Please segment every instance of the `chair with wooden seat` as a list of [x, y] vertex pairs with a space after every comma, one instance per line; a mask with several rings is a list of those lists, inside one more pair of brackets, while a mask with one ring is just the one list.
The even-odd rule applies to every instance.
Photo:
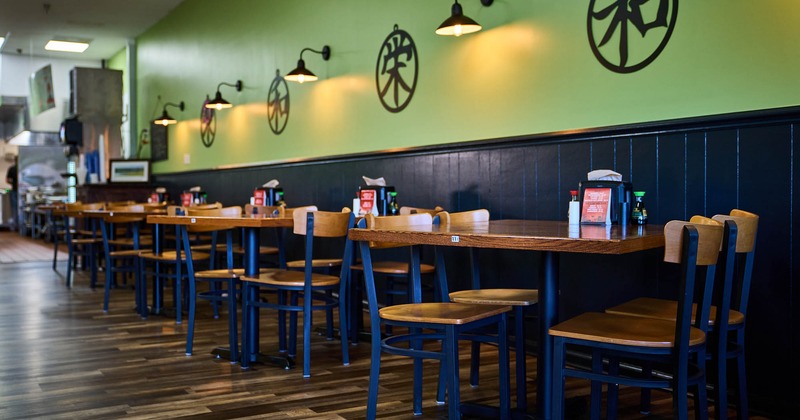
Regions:
[[[379, 274], [385, 278], [384, 287], [384, 295], [386, 305], [393, 305], [395, 296], [408, 294], [408, 279], [410, 274], [408, 262], [389, 260], [373, 261], [373, 273]], [[434, 209], [406, 206], [402, 206], [399, 211], [400, 215], [419, 214], [428, 214], [433, 216], [442, 211], [442, 207], [436, 205]], [[420, 268], [422, 275], [432, 275], [436, 268], [430, 264], [421, 264]], [[363, 272], [363, 264], [354, 264], [350, 268], [358, 272]], [[390, 248], [395, 247], [392, 245], [385, 247], [378, 243], [372, 243], [372, 249]], [[386, 325], [386, 334], [392, 334], [392, 325]], [[406, 285], [405, 289], [396, 289], [397, 283]], [[357, 340], [357, 335], [353, 334], [352, 340]], [[434, 290], [435, 295], [439, 294], [438, 290]], [[354, 295], [359, 296], [360, 292], [357, 291]], [[436, 289], [435, 283], [433, 288]]]
[[[341, 240], [344, 247], [344, 259], [349, 259], [352, 252], [352, 245], [347, 236], [349, 230], [354, 224], [354, 214], [346, 207], [342, 212], [333, 212], [302, 210], [293, 210], [294, 227], [292, 232], [305, 238], [305, 265], [303, 271], [272, 269], [255, 277], [242, 276], [243, 316], [243, 348], [242, 367], [248, 368], [251, 356], [251, 346], [255, 349], [255, 343], [249, 342], [256, 337], [251, 335], [249, 329], [251, 324], [255, 322], [255, 308], [266, 308], [289, 312], [303, 313], [303, 375], [306, 379], [311, 376], [310, 365], [312, 318], [313, 311], [339, 307], [343, 365], [349, 365], [349, 355], [346, 320], [346, 302], [349, 274], [349, 270], [343, 269], [339, 276], [320, 274], [313, 270], [314, 244], [322, 238]], [[288, 303], [281, 299], [275, 303], [262, 300], [259, 296], [261, 291], [288, 292], [291, 296]], [[327, 293], [330, 289], [338, 291], [338, 297], [334, 297]], [[303, 304], [297, 304], [298, 300], [294, 295], [299, 295]]]
[[[359, 244], [365, 271], [365, 282], [369, 307], [372, 347], [370, 380], [367, 409], [367, 418], [375, 418], [377, 410], [381, 356], [382, 352], [414, 358], [413, 374], [414, 378], [413, 405], [414, 415], [420, 415], [422, 408], [422, 359], [438, 359], [443, 367], [441, 371], [447, 392], [448, 414], [450, 418], [460, 418], [461, 413], [458, 353], [458, 341], [479, 330], [496, 328], [497, 335], [475, 334], [485, 341], [497, 343], [499, 358], [500, 418], [509, 418], [509, 372], [507, 334], [507, 313], [511, 308], [505, 305], [484, 305], [447, 302], [447, 288], [445, 276], [441, 272], [435, 277], [444, 302], [421, 302], [420, 279], [420, 246], [411, 246], [409, 264], [412, 274], [410, 281], [412, 287], [411, 303], [380, 307], [378, 302], [371, 254], [374, 244], [363, 242]], [[430, 226], [433, 218], [427, 212], [407, 215], [376, 217], [369, 215], [358, 226], [373, 229], [389, 229], [402, 226]], [[389, 324], [407, 329], [408, 333], [389, 336], [382, 339], [381, 324]], [[423, 348], [425, 342], [441, 342], [441, 351], [436, 351]], [[444, 270], [442, 255], [437, 248], [436, 260], [440, 270]], [[408, 247], [403, 244], [383, 243], [380, 247]]]
[[[187, 262], [187, 253], [182, 249], [183, 245], [180, 235], [175, 235], [175, 249], [169, 250], [163, 250], [158, 254], [152, 251], [139, 253], [140, 272], [137, 290], [140, 295], [138, 301], [147, 303], [147, 275], [152, 274], [154, 281], [154, 305], [157, 307], [162, 303], [158, 301], [163, 287], [162, 279], [173, 279], [173, 300], [175, 307], [176, 324], [182, 323], [183, 296], [182, 291], [184, 276], [189, 276], [184, 268]], [[221, 203], [216, 203], [211, 205], [195, 206], [189, 207], [171, 206], [167, 207], [167, 214], [172, 216], [188, 214], [187, 208], [197, 212], [207, 211], [206, 215], [223, 215]], [[212, 247], [210, 252], [191, 252], [193, 263], [210, 261], [215, 249]], [[217, 231], [217, 227], [195, 226], [190, 226], [186, 228], [189, 233], [197, 234]], [[140, 313], [142, 317], [146, 318], [148, 314], [147, 305], [143, 304]], [[241, 206], [228, 210], [241, 216]], [[162, 267], [172, 267], [172, 272], [165, 272]], [[154, 265], [153, 269], [149, 271], [147, 267], [148, 262]], [[176, 232], [180, 231], [179, 227]]]
[[[504, 305], [513, 307], [515, 322], [515, 333], [514, 344], [516, 360], [516, 386], [517, 408], [523, 412], [527, 410], [527, 379], [524, 316], [524, 310], [538, 304], [538, 290], [532, 289], [481, 289], [479, 270], [476, 254], [476, 249], [470, 248], [469, 256], [472, 278], [471, 290], [456, 291], [449, 294], [450, 300], [454, 302], [475, 304]], [[441, 212], [437, 214], [441, 227], [447, 227], [458, 224], [487, 223], [490, 217], [488, 210], [481, 209], [456, 213]], [[478, 386], [478, 381], [480, 361], [480, 342], [476, 341], [472, 343], [471, 356], [471, 367], [470, 382], [472, 386]]]
[[[234, 362], [238, 361], [238, 346], [237, 301], [239, 280], [244, 274], [244, 268], [235, 268], [233, 259], [234, 251], [232, 229], [227, 229], [226, 234], [226, 242], [220, 249], [225, 250], [226, 260], [226, 268], [202, 270], [196, 271], [192, 265], [187, 265], [187, 270], [189, 275], [188, 290], [189, 305], [188, 326], [186, 342], [186, 355], [191, 355], [193, 351], [193, 342], [196, 318], [196, 302], [198, 298], [211, 301], [214, 306], [214, 317], [218, 318], [217, 303], [222, 302], [227, 303], [229, 326], [230, 361]], [[190, 207], [181, 208], [185, 215], [190, 216], [219, 217], [239, 217], [243, 214], [240, 206], [215, 209], [197, 209]], [[184, 248], [189, 245], [189, 232], [209, 231], [211, 230], [197, 227], [182, 230]], [[197, 292], [197, 281], [203, 281], [209, 283], [209, 291]], [[190, 247], [191, 253], [194, 257], [195, 247]], [[267, 269], [261, 269], [263, 273]]]
[[[747, 418], [748, 412], [744, 349], [744, 330], [755, 248], [755, 241], [759, 219], [758, 215], [734, 208], [729, 215], [716, 215], [712, 218], [719, 222], [733, 221], [737, 228], [735, 249], [736, 261], [726, 262], [726, 271], [722, 271], [715, 287], [715, 305], [711, 306], [708, 325], [713, 335], [712, 347], [708, 354], [714, 362], [716, 377], [714, 382], [715, 410], [719, 419], [726, 419], [728, 407], [727, 366], [729, 359], [736, 359], [738, 391], [738, 418]], [[610, 313], [668, 320], [675, 320], [677, 312], [677, 301], [642, 297], [605, 310]], [[644, 394], [642, 411], [649, 411], [649, 397]], [[696, 304], [693, 308], [693, 317], [696, 312]], [[734, 269], [737, 261], [740, 269]]]
[[[101, 234], [96, 228], [96, 224], [94, 219], [89, 218], [78, 215], [64, 217], [65, 231], [65, 237], [68, 249], [66, 284], [68, 287], [72, 287], [74, 270], [78, 257], [82, 258], [82, 265], [84, 268], [88, 267], [91, 273], [90, 285], [93, 289], [96, 287], [97, 275], [97, 257], [98, 249], [102, 242]], [[74, 203], [65, 205], [65, 211], [76, 212], [90, 210], [100, 210], [104, 208], [104, 203]]]
[[[146, 247], [152, 244], [152, 237], [140, 235], [140, 226], [147, 214], [146, 208], [141, 205], [113, 206], [114, 211], [103, 217], [101, 223], [101, 227], [105, 260], [105, 285], [103, 311], [108, 312], [110, 293], [111, 289], [117, 286], [115, 278], [116, 274], [131, 274], [135, 280], [139, 275], [139, 255], [144, 252]], [[144, 303], [140, 301], [140, 293], [135, 293], [137, 311]], [[136, 216], [116, 214], [113, 212], [128, 213], [136, 212], [142, 214]], [[118, 236], [120, 229], [128, 234], [123, 237]]]
[[[688, 387], [694, 385], [695, 412], [699, 418], [707, 418], [705, 361], [706, 357], [706, 330], [717, 263], [721, 245], [732, 255], [733, 247], [723, 243], [723, 230], [732, 230], [735, 236], [735, 226], [721, 224], [708, 219], [702, 223], [671, 221], [664, 226], [665, 245], [664, 262], [679, 266], [679, 295], [677, 318], [673, 321], [605, 313], [585, 313], [551, 327], [548, 332], [554, 339], [553, 402], [553, 418], [563, 418], [565, 378], [569, 376], [592, 381], [592, 397], [591, 410], [593, 418], [600, 416], [600, 383], [608, 383], [610, 394], [619, 384], [644, 388], [671, 388], [673, 395], [673, 409], [675, 418], [686, 418], [688, 414]], [[646, 364], [658, 362], [667, 366], [668, 376], [649, 375], [647, 371], [640, 377], [620, 374], [618, 361], [622, 358], [636, 363], [642, 361]], [[567, 345], [591, 350], [592, 361], [590, 370], [565, 366]], [[613, 416], [616, 410], [616, 396], [609, 395], [608, 415]], [[692, 304], [698, 303], [698, 316], [692, 321]], [[604, 357], [608, 357], [608, 368], [604, 371]], [[698, 277], [703, 280], [695, 292]]]

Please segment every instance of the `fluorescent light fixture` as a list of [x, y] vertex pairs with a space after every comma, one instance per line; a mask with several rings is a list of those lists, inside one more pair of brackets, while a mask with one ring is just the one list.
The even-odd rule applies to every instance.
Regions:
[[45, 45], [45, 49], [51, 51], [71, 52], [78, 53], [82, 53], [88, 48], [89, 44], [85, 42], [59, 41], [55, 40], [51, 40]]
[[5, 41], [5, 37], [0, 36], [0, 47], [1, 49]]

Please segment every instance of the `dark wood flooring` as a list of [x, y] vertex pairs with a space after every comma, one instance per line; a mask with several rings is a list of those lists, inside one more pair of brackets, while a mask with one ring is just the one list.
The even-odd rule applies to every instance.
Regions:
[[[370, 344], [351, 346], [351, 366], [342, 366], [339, 343], [316, 335], [312, 341], [312, 378], [303, 380], [301, 368], [289, 370], [267, 365], [257, 365], [248, 371], [210, 355], [212, 348], [227, 343], [227, 317], [213, 318], [208, 303], [200, 304], [193, 356], [184, 355], [186, 325], [177, 325], [172, 318], [155, 316], [143, 321], [134, 311], [134, 293], [130, 288], [113, 289], [109, 313], [102, 312], [102, 289], [91, 290], [86, 273], [79, 273], [71, 290], [64, 286], [65, 261], [60, 263], [58, 272], [53, 272], [50, 261], [0, 264], [0, 345], [5, 348], [0, 366], [0, 418], [103, 419], [131, 418], [144, 419], [181, 417], [199, 419], [364, 418], [370, 365]], [[380, 418], [411, 418], [411, 379], [408, 358], [383, 356], [379, 410]], [[496, 354], [491, 346], [483, 346], [482, 386], [474, 389], [462, 380], [462, 401], [496, 404]], [[423, 419], [446, 418], [446, 407], [434, 404], [437, 364], [426, 362]], [[262, 350], [273, 351], [277, 348], [275, 315], [262, 310]], [[619, 418], [642, 418], [638, 411], [638, 391], [623, 388]], [[671, 400], [668, 393], [654, 393], [653, 419], [671, 418]], [[527, 359], [530, 405], [535, 404], [535, 356]], [[589, 395], [586, 383], [569, 382], [568, 398]], [[467, 378], [469, 350], [462, 348], [462, 378]], [[586, 418], [580, 399], [572, 418]], [[322, 326], [325, 317], [317, 317], [316, 323]]]

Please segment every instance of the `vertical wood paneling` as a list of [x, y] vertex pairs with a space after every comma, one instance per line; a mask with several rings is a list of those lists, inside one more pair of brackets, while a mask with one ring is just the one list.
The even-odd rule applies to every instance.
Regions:
[[[653, 206], [648, 205], [648, 210], [658, 208], [658, 214], [653, 213], [654, 221], [657, 216], [660, 224], [675, 219], [686, 219], [685, 213], [686, 201], [686, 161], [685, 157], [686, 149], [685, 135], [681, 134], [660, 135], [658, 145], [658, 186], [657, 203]], [[650, 200], [645, 203], [649, 204]]]
[[559, 146], [551, 144], [538, 147], [539, 152], [537, 156], [538, 174], [538, 193], [537, 202], [539, 218], [547, 220], [560, 220], [562, 216], [558, 209], [557, 205], [559, 196], [559, 172], [560, 164], [558, 160], [559, 152]]
[[632, 144], [632, 161], [631, 180], [635, 191], [645, 191], [644, 201], [648, 214], [648, 219], [649, 223], [664, 223], [658, 216], [658, 211], [657, 170], [658, 166], [657, 153], [657, 138], [654, 136], [645, 136], [633, 139]]
[[704, 215], [709, 217], [714, 214], [707, 214], [705, 197], [706, 185], [705, 140], [705, 132], [695, 132], [686, 134], [686, 210], [684, 215], [684, 219], [688, 219], [695, 215]]
[[525, 193], [523, 198], [525, 203], [525, 209], [524, 218], [529, 219], [539, 219], [538, 204], [538, 160], [537, 158], [540, 148], [536, 147], [523, 148], [525, 173], [524, 177]]

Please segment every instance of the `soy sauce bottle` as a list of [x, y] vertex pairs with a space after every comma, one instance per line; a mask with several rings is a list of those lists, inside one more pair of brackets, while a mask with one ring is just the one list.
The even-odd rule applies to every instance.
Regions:
[[643, 191], [635, 191], [634, 193], [635, 201], [633, 209], [631, 213], [631, 223], [634, 225], [647, 225], [647, 211], [644, 204], [643, 199], [645, 192]]
[[388, 208], [388, 214], [391, 215], [398, 215], [399, 213], [399, 207], [397, 201], [397, 192], [389, 192], [390, 200]]

